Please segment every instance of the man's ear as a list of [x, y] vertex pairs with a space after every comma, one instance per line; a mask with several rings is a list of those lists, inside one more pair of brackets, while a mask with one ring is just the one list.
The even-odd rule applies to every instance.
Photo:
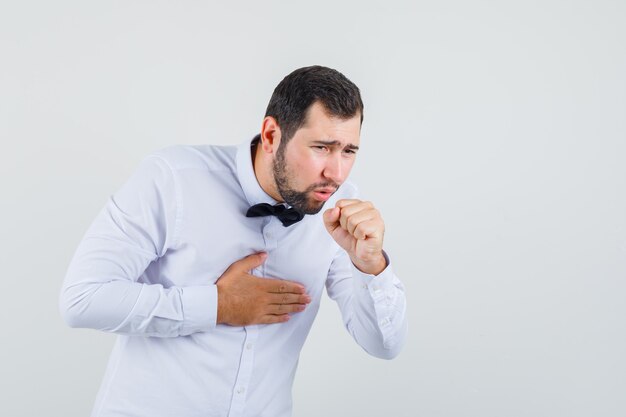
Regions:
[[274, 153], [280, 144], [281, 135], [281, 131], [276, 119], [270, 116], [266, 116], [263, 121], [261, 131], [261, 146], [264, 152], [269, 154]]

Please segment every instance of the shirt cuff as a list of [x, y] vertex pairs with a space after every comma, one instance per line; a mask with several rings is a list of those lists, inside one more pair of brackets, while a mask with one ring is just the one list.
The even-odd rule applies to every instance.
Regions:
[[185, 336], [195, 332], [208, 331], [216, 328], [217, 314], [217, 285], [209, 285], [207, 286], [195, 286], [183, 287], [181, 296], [184, 318], [181, 335]]
[[394, 319], [398, 301], [398, 289], [394, 284], [395, 278], [388, 255], [383, 250], [383, 255], [387, 263], [386, 267], [382, 272], [377, 275], [366, 274], [360, 271], [356, 266], [352, 265], [354, 281], [355, 282], [357, 294], [364, 294], [359, 298], [372, 307], [375, 313], [376, 321], [383, 338], [383, 348], [388, 349], [395, 345]]
[[368, 290], [372, 299], [375, 303], [383, 301], [383, 299], [387, 298], [387, 303], [390, 299], [390, 296], [395, 293], [394, 278], [395, 276], [388, 256], [383, 249], [383, 255], [387, 263], [387, 265], [385, 269], [377, 275], [367, 274], [361, 271], [352, 263], [353, 276], [355, 279], [355, 284], [363, 290]]

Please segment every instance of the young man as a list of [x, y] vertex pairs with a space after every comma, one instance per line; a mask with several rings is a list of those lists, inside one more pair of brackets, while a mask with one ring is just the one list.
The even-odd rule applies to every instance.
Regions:
[[129, 180], [113, 195], [91, 225], [71, 261], [61, 293], [60, 308], [67, 323], [73, 327], [87, 327], [119, 334], [93, 412], [92, 417], [132, 416], [143, 417], [258, 416], [285, 417], [291, 415], [291, 389], [299, 354], [319, 307], [323, 287], [339, 305], [346, 328], [361, 347], [374, 356], [389, 359], [399, 354], [406, 337], [405, 299], [403, 285], [394, 274], [383, 248], [384, 222], [373, 204], [356, 199], [356, 187], [346, 180], [359, 150], [363, 106], [358, 88], [338, 71], [319, 66], [297, 69], [282, 80], [273, 93], [259, 135], [239, 146], [171, 146], [147, 156]]

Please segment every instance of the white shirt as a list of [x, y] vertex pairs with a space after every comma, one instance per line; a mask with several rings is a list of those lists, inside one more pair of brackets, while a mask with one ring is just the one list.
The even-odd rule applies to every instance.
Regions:
[[[91, 417], [177, 417], [248, 416], [288, 417], [292, 412], [291, 390], [299, 354], [316, 315], [325, 285], [328, 295], [338, 303], [346, 327], [357, 343], [373, 356], [390, 359], [398, 354], [404, 343], [407, 330], [404, 289], [389, 264], [377, 277], [360, 272], [326, 231], [321, 213], [341, 198], [356, 198], [356, 188], [346, 181], [317, 215], [308, 215], [300, 222], [286, 228], [275, 216], [248, 218], [244, 215], [251, 205], [263, 202], [277, 204], [259, 185], [253, 170], [249, 140], [239, 146], [171, 146], [152, 153], [144, 159], [130, 178], [107, 202], [88, 229], [71, 262], [60, 295], [60, 312], [71, 327], [86, 327], [118, 334]], [[286, 279], [303, 283], [312, 300], [303, 312], [293, 313], [286, 323], [239, 327], [217, 324], [217, 280], [232, 263], [259, 250], [269, 253], [265, 262], [251, 272], [256, 276]]]

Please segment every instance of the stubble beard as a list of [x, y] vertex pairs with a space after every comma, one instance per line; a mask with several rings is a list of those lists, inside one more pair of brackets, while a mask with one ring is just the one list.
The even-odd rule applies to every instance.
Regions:
[[305, 214], [312, 215], [318, 213], [323, 207], [325, 202], [321, 201], [311, 201], [309, 194], [314, 190], [318, 188], [332, 186], [336, 188], [336, 184], [314, 184], [303, 191], [299, 191], [292, 187], [290, 183], [290, 179], [295, 177], [288, 167], [285, 158], [285, 145], [281, 143], [277, 151], [272, 167], [274, 178], [278, 192], [285, 202], [289, 205], [297, 209]]

